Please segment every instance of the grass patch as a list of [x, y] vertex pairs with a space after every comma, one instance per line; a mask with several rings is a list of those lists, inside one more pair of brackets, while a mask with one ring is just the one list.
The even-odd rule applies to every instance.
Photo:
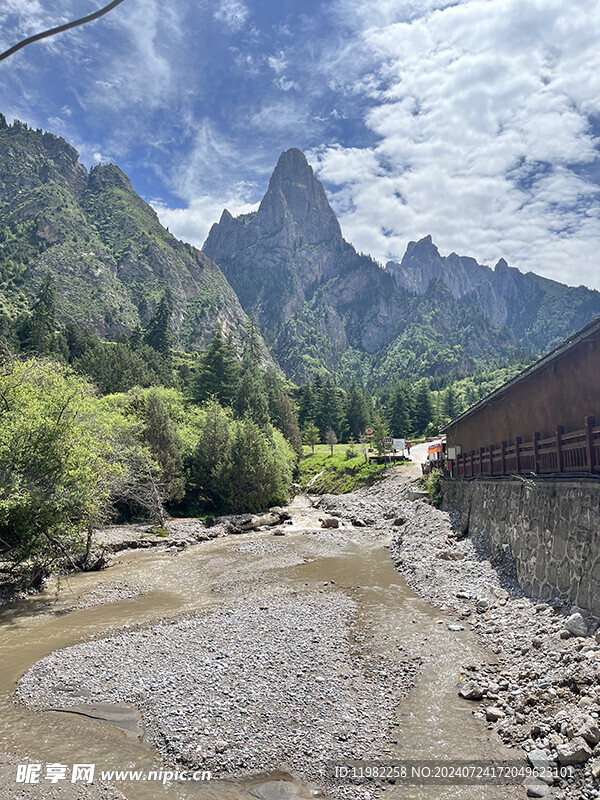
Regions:
[[335, 494], [347, 493], [360, 486], [371, 483], [378, 478], [384, 469], [383, 465], [366, 463], [357, 446], [357, 456], [346, 458], [347, 445], [335, 445], [333, 456], [328, 445], [317, 445], [313, 456], [310, 447], [305, 448], [305, 456], [299, 463], [299, 481], [304, 490], [316, 475], [323, 474], [318, 477], [310, 487], [310, 492], [316, 494], [330, 493]]

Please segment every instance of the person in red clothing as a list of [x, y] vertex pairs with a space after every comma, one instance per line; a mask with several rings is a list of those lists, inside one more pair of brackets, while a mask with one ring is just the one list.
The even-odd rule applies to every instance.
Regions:
[[410, 452], [412, 444], [410, 440], [406, 441], [406, 447], [408, 456], [410, 456]]

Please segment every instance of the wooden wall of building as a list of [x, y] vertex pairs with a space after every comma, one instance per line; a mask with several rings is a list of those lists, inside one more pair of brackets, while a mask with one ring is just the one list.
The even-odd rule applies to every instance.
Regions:
[[565, 432], [578, 430], [584, 427], [585, 416], [594, 416], [600, 425], [600, 326], [590, 332], [590, 336], [561, 353], [465, 418], [446, 427], [448, 446], [460, 445], [463, 453], [492, 445], [500, 445], [502, 441], [513, 442], [518, 435], [525, 441], [531, 440], [536, 430], [544, 437], [553, 435], [558, 424], [564, 426]]

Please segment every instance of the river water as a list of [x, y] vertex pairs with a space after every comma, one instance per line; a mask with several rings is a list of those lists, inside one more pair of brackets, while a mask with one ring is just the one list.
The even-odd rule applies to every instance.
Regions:
[[[358, 623], [373, 634], [373, 648], [395, 659], [404, 651], [418, 650], [423, 655], [423, 667], [413, 689], [399, 705], [394, 750], [397, 760], [449, 758], [462, 759], [510, 758], [511, 752], [492, 740], [484, 722], [473, 716], [471, 706], [457, 696], [456, 685], [459, 670], [467, 664], [490, 660], [469, 631], [449, 632], [446, 624], [451, 619], [413, 593], [391, 563], [386, 538], [370, 539], [363, 530], [343, 529], [334, 548], [323, 538], [305, 532], [319, 528], [318, 514], [302, 496], [289, 507], [293, 524], [286, 527], [286, 536], [279, 538], [284, 558], [274, 558], [240, 544], [272, 539], [271, 531], [212, 540], [176, 554], [159, 550], [126, 552], [105, 572], [73, 575], [37, 596], [0, 608], [0, 751], [46, 763], [95, 763], [99, 769], [158, 769], [161, 761], [154, 747], [137, 734], [135, 709], [118, 709], [111, 725], [71, 713], [31, 711], [14, 701], [13, 694], [17, 681], [31, 665], [48, 654], [112, 629], [149, 624], [162, 618], [205, 610], [252, 589], [258, 562], [264, 574], [281, 585], [303, 587], [306, 583], [334, 581], [340, 592], [351, 586], [360, 609]], [[283, 772], [240, 780], [189, 784], [119, 783], [119, 789], [131, 800], [194, 800], [249, 799], [264, 781], [284, 780], [298, 797], [311, 797], [311, 789]], [[433, 800], [440, 798], [504, 798], [520, 796], [507, 787], [411, 786], [387, 787], [385, 796]], [[120, 581], [142, 586], [144, 594], [86, 608], [77, 608], [79, 600]]]

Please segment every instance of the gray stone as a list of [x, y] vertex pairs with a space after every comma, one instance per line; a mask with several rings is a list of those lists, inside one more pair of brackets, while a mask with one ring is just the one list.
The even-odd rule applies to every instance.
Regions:
[[464, 630], [464, 626], [454, 623], [452, 623], [447, 625], [447, 629], [450, 631], [455, 632], [463, 631]]
[[568, 617], [565, 623], [565, 629], [574, 636], [580, 637], [584, 637], [588, 636], [588, 630], [587, 625], [583, 617], [580, 613], [577, 612]]
[[474, 681], [471, 680], [462, 685], [458, 690], [458, 694], [465, 699], [470, 700], [480, 700], [483, 696], [483, 691], [480, 685]]
[[591, 718], [587, 718], [578, 730], [576, 735], [580, 736], [590, 744], [595, 745], [600, 742], [600, 728], [597, 722]]
[[270, 781], [257, 785], [250, 790], [250, 794], [260, 800], [295, 800], [300, 797], [292, 783], [280, 780], [278, 781]]
[[496, 722], [505, 716], [504, 711], [496, 706], [492, 706], [486, 709], [486, 720], [490, 722]]
[[577, 737], [568, 742], [557, 746], [558, 761], [564, 766], [584, 763], [592, 756], [592, 752], [584, 739], [580, 737]]
[[550, 763], [550, 759], [546, 752], [535, 748], [526, 755], [530, 763], [535, 770], [537, 778], [538, 778], [551, 786], [553, 784], [554, 780]]
[[550, 791], [548, 786], [545, 782], [536, 779], [532, 779], [527, 783], [526, 790], [527, 797], [536, 798], [542, 798], [546, 796]]
[[456, 550], [444, 550], [437, 553], [437, 558], [444, 560], [455, 561], [461, 560], [465, 558], [465, 554], [463, 552]]
[[328, 517], [320, 519], [321, 527], [325, 529], [334, 529], [339, 527], [339, 520], [334, 517]]
[[225, 752], [228, 748], [229, 744], [226, 740], [220, 739], [215, 742], [215, 752], [220, 754]]

